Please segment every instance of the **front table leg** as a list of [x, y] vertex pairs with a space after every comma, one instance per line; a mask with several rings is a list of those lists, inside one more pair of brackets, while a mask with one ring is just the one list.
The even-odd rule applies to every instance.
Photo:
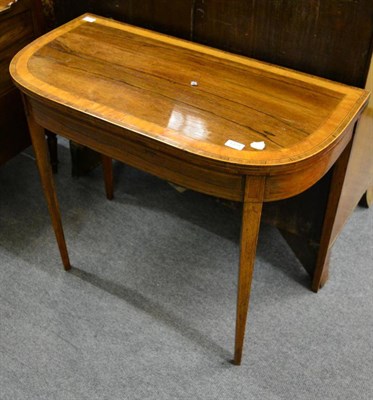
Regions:
[[249, 302], [256, 250], [260, 224], [265, 184], [265, 177], [257, 176], [247, 176], [245, 184], [241, 233], [240, 260], [237, 299], [236, 329], [235, 340], [235, 351], [233, 363], [240, 366], [241, 361]]
[[46, 141], [44, 129], [36, 123], [31, 114], [28, 114], [28, 125], [38, 168], [44, 192], [53, 226], [59, 249], [62, 260], [65, 270], [69, 270], [71, 267], [65, 241], [59, 208], [55, 188], [52, 171], [48, 158]]

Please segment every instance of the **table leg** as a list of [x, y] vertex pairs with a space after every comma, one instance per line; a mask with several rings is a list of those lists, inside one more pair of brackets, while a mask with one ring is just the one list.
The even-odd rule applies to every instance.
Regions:
[[50, 161], [53, 173], [57, 173], [58, 171], [58, 159], [57, 140], [57, 135], [49, 131], [44, 132], [46, 133], [48, 148], [50, 157]]
[[59, 208], [55, 188], [52, 171], [48, 157], [47, 148], [44, 129], [36, 123], [31, 114], [28, 114], [28, 124], [37, 164], [44, 192], [53, 226], [59, 249], [62, 260], [65, 270], [69, 270], [71, 267], [65, 241]]
[[104, 177], [106, 196], [108, 200], [112, 200], [113, 198], [113, 190], [114, 192], [113, 185], [113, 171], [112, 160], [111, 158], [101, 154]]
[[240, 259], [237, 299], [236, 327], [235, 342], [235, 353], [233, 363], [240, 366], [241, 361], [249, 303], [257, 243], [260, 225], [263, 200], [264, 196], [265, 181], [265, 177], [246, 177], [241, 232]]

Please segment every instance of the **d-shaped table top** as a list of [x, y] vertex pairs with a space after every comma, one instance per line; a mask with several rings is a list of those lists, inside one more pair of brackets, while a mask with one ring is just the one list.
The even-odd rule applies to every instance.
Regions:
[[85, 15], [53, 31], [36, 41], [18, 54], [11, 64], [11, 74], [16, 83], [30, 95], [41, 97], [93, 116], [186, 152], [241, 168], [260, 166], [262, 171], [270, 169], [273, 174], [283, 166], [296, 163], [316, 155], [334, 144], [358, 113], [369, 96], [366, 91], [243, 57], [92, 15]]

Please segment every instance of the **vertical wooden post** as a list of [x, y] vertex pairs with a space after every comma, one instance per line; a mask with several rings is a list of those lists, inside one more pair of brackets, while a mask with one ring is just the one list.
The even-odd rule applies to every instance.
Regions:
[[334, 223], [343, 186], [352, 145], [352, 140], [351, 140], [337, 161], [334, 166], [328, 201], [323, 224], [323, 228], [320, 241], [320, 245], [311, 288], [315, 293], [324, 285], [328, 278], [329, 273], [328, 269], [330, 256], [330, 250], [333, 244], [333, 240], [332, 236]]
[[241, 232], [240, 259], [237, 300], [236, 331], [235, 338], [235, 351], [233, 363], [237, 366], [241, 364], [242, 355], [246, 325], [254, 266], [258, 236], [259, 232], [264, 195], [265, 181], [265, 177], [259, 176], [246, 176]]
[[52, 171], [48, 157], [45, 133], [44, 129], [36, 123], [32, 115], [27, 110], [27, 100], [24, 99], [29, 129], [38, 168], [43, 188], [44, 193], [47, 203], [53, 227], [57, 241], [61, 257], [65, 270], [69, 270], [71, 267], [67, 250], [61, 219], [59, 207], [55, 189]]
[[104, 155], [101, 155], [103, 171], [104, 175], [104, 180], [105, 186], [106, 196], [108, 200], [112, 200], [113, 198], [113, 191], [114, 193], [113, 184], [113, 171], [112, 160], [111, 158]]

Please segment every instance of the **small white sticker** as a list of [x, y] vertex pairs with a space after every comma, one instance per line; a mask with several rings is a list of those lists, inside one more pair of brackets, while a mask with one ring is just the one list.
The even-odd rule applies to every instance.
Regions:
[[83, 18], [84, 21], [91, 22], [91, 23], [96, 21], [96, 18], [89, 16], [87, 16]]
[[198, 86], [198, 82], [196, 81], [191, 81], [190, 85], [191, 83], [191, 86]]
[[243, 144], [232, 140], [228, 140], [225, 142], [225, 146], [230, 147], [237, 150], [241, 150], [246, 146]]
[[259, 141], [261, 142], [253, 142], [250, 144], [250, 148], [251, 147], [258, 150], [263, 150], [266, 146], [264, 141]]

